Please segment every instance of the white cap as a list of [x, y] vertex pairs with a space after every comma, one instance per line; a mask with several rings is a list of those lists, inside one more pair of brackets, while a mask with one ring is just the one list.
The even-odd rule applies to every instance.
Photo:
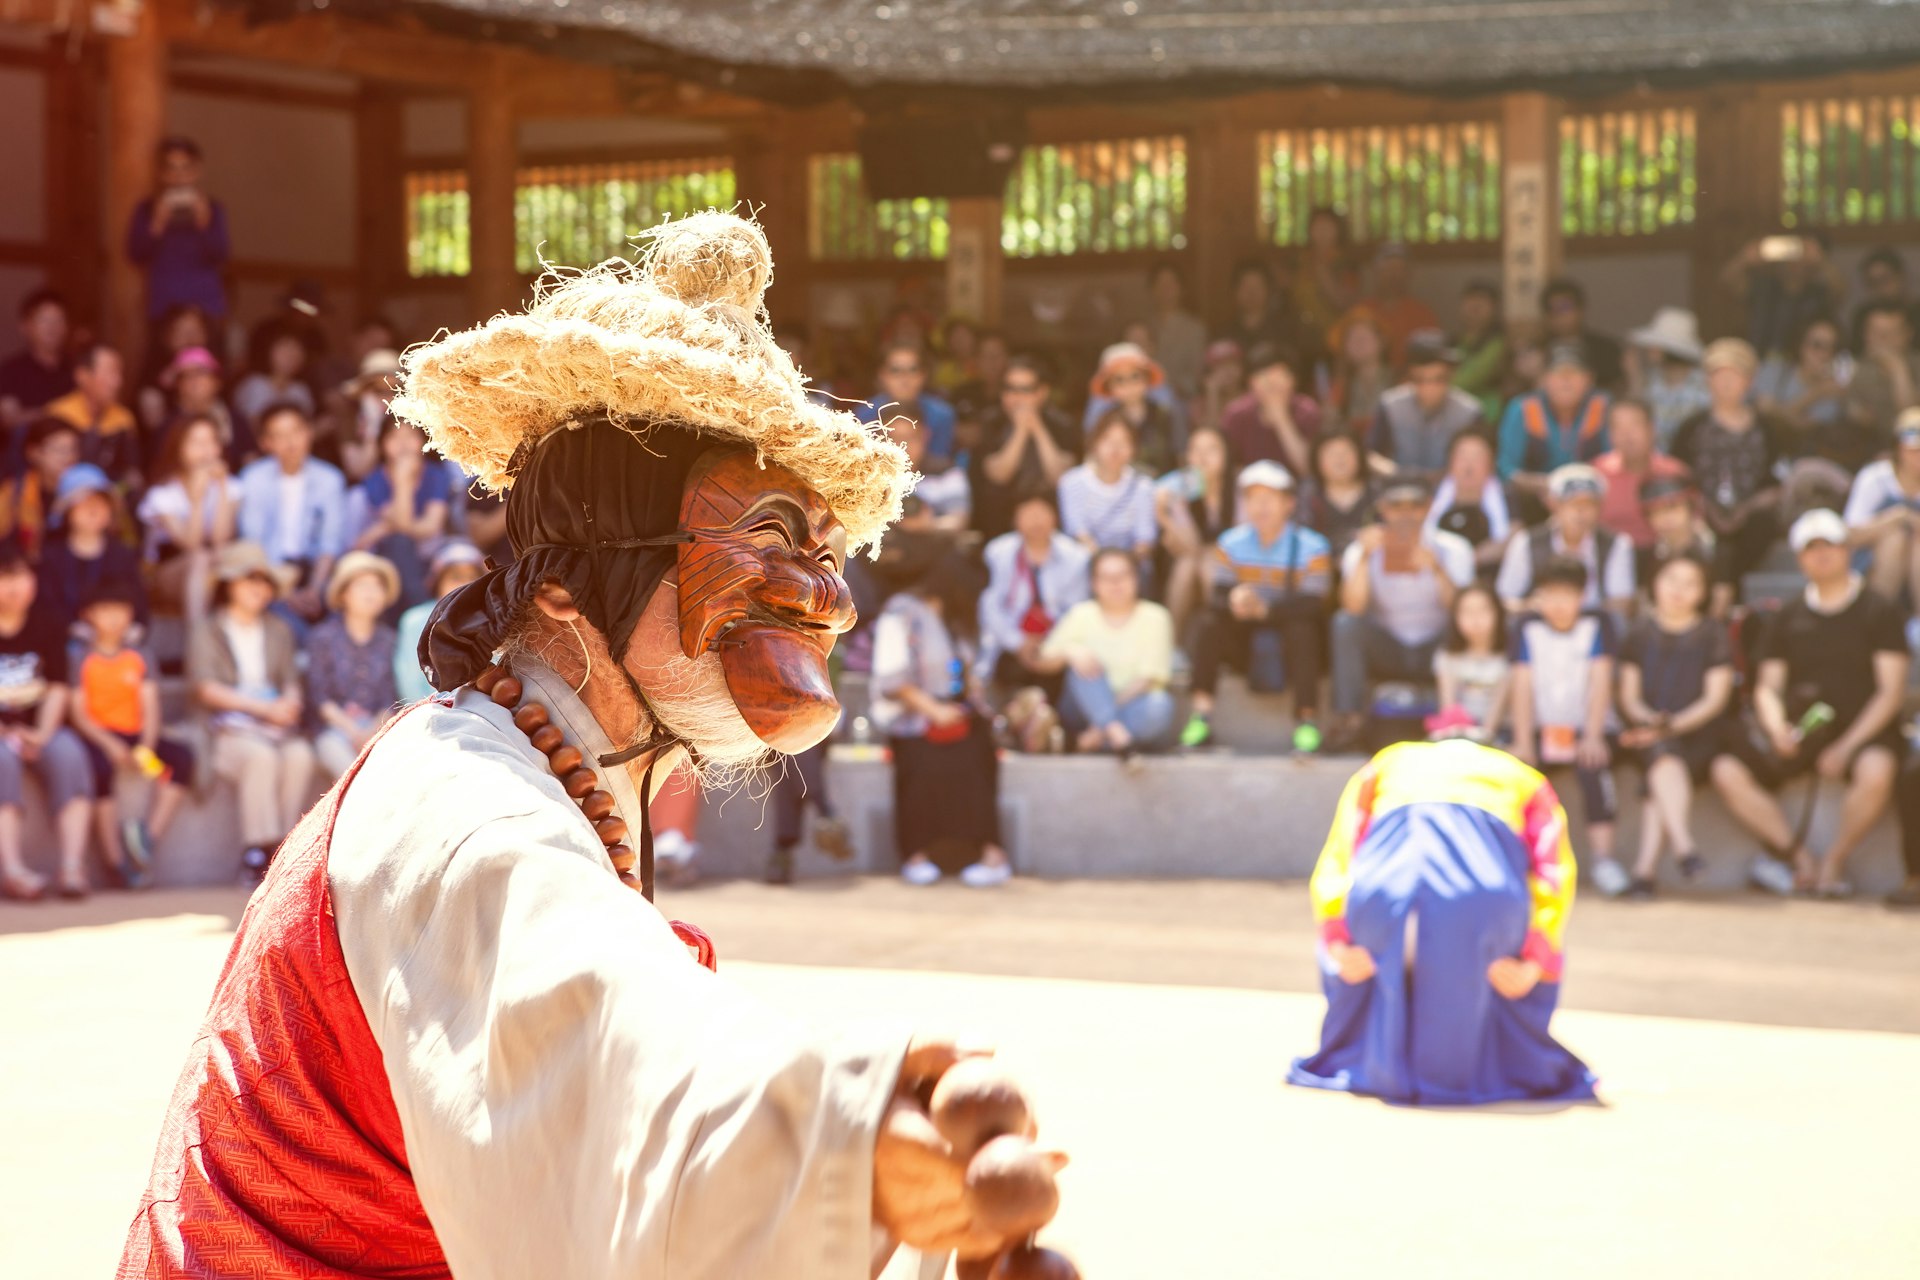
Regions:
[[1840, 515], [1829, 509], [1814, 509], [1804, 513], [1793, 523], [1789, 535], [1789, 542], [1793, 552], [1800, 552], [1813, 542], [1822, 541], [1838, 546], [1846, 545], [1848, 532], [1846, 524]]
[[1255, 486], [1268, 488], [1281, 492], [1292, 492], [1295, 488], [1294, 478], [1286, 468], [1275, 461], [1262, 459], [1251, 463], [1241, 470], [1236, 483], [1237, 490], [1242, 491]]
[[1549, 497], [1556, 502], [1575, 496], [1586, 496], [1601, 499], [1605, 492], [1605, 480], [1593, 466], [1582, 463], [1570, 463], [1555, 469], [1550, 475], [1548, 481]]

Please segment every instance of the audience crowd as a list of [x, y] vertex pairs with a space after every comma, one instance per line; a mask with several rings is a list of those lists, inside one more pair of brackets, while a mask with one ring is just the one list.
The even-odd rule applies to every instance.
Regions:
[[[906, 446], [924, 477], [879, 557], [846, 569], [863, 621], [843, 652], [870, 679], [871, 721], [893, 749], [899, 853], [908, 880], [1000, 884], [1011, 874], [994, 803], [999, 748], [1110, 754], [1133, 768], [1142, 754], [1225, 742], [1222, 679], [1291, 695], [1294, 752], [1362, 751], [1405, 736], [1472, 735], [1566, 778], [1588, 825], [1591, 877], [1604, 892], [1650, 898], [1665, 853], [1688, 878], [1704, 866], [1689, 812], [1696, 787], [1712, 787], [1759, 844], [1749, 877], [1771, 891], [1848, 896], [1847, 858], [1898, 796], [1910, 877], [1894, 901], [1920, 905], [1920, 763], [1909, 763], [1906, 692], [1920, 596], [1920, 309], [1898, 252], [1866, 257], [1856, 305], [1816, 239], [1788, 262], [1747, 247], [1722, 273], [1745, 332], [1705, 342], [1692, 312], [1660, 306], [1622, 342], [1593, 327], [1578, 280], [1549, 282], [1537, 325], [1507, 326], [1495, 282], [1469, 283], [1446, 321], [1413, 294], [1416, 264], [1399, 244], [1359, 258], [1328, 210], [1292, 260], [1249, 259], [1234, 271], [1226, 322], [1211, 328], [1191, 311], [1175, 264], [1149, 272], [1146, 312], [1115, 331], [1083, 383], [993, 331], [903, 305], [886, 318], [864, 363], [844, 335], [782, 334], [820, 396], [847, 402]], [[198, 149], [179, 138], [163, 144], [154, 197], [133, 212], [125, 250], [148, 271], [151, 327], [142, 350], [122, 352], [78, 332], [60, 295], [37, 291], [19, 308], [20, 346], [0, 367], [0, 894], [85, 893], [89, 851], [134, 886], [189, 789], [220, 779], [233, 790], [248, 867], [257, 872], [321, 784], [342, 771], [398, 704], [426, 692], [412, 651], [433, 599], [506, 553], [500, 511], [389, 411], [402, 335], [374, 314], [333, 345], [319, 289], [302, 283], [248, 332], [229, 331], [225, 208], [202, 189]], [[1837, 831], [1818, 853], [1774, 793], [1800, 773], [1841, 797]], [[25, 776], [45, 788], [60, 852], [53, 885], [28, 867], [21, 842]], [[1639, 848], [1615, 853], [1616, 765], [1638, 774]], [[167, 724], [159, 689], [177, 677], [194, 724]], [[152, 780], [136, 813], [117, 803], [137, 776]], [[791, 874], [789, 831], [775, 861]]]

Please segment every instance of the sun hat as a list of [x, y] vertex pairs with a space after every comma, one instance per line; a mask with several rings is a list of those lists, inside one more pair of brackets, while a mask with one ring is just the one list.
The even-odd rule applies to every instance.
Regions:
[[399, 596], [401, 588], [397, 570], [390, 560], [371, 552], [357, 549], [348, 551], [336, 561], [328, 580], [325, 596], [328, 608], [337, 611], [341, 606], [341, 598], [348, 585], [356, 578], [370, 574], [379, 578], [385, 588], [386, 604], [390, 606]]
[[1590, 465], [1579, 463], [1570, 463], [1554, 470], [1548, 478], [1548, 491], [1550, 499], [1557, 501], [1578, 497], [1602, 498], [1605, 491], [1605, 482], [1600, 473]]
[[849, 413], [809, 401], [805, 381], [769, 331], [763, 298], [772, 276], [771, 251], [759, 225], [733, 214], [709, 211], [668, 222], [650, 232], [642, 262], [614, 260], [585, 272], [549, 275], [524, 314], [501, 315], [476, 328], [412, 348], [402, 357], [403, 389], [392, 410], [425, 430], [437, 451], [494, 491], [514, 485], [514, 459], [553, 432], [599, 415], [644, 443], [655, 423], [672, 424], [715, 441], [751, 446], [763, 460], [786, 467], [817, 492], [844, 527], [850, 548], [875, 545], [899, 511], [914, 476], [904, 449]]
[[284, 594], [291, 589], [297, 577], [297, 572], [292, 566], [273, 563], [259, 543], [244, 540], [228, 543], [219, 550], [215, 563], [215, 578], [223, 584], [250, 577], [261, 577], [273, 586], [277, 595]]
[[1287, 493], [1293, 492], [1296, 487], [1292, 474], [1283, 466], [1275, 461], [1263, 459], [1251, 463], [1240, 471], [1236, 481], [1236, 490], [1242, 492], [1253, 487], [1264, 487]]
[[1652, 324], [1630, 331], [1629, 341], [1633, 346], [1650, 349], [1694, 363], [1701, 362], [1703, 352], [1697, 317], [1691, 310], [1678, 307], [1661, 307], [1656, 311]]
[[1098, 397], [1109, 396], [1107, 387], [1111, 378], [1124, 369], [1137, 366], [1146, 372], [1150, 388], [1157, 388], [1165, 382], [1164, 370], [1138, 343], [1122, 342], [1110, 345], [1103, 350], [1098, 366], [1089, 383], [1090, 395]]
[[1745, 340], [1737, 338], [1721, 338], [1708, 345], [1701, 359], [1702, 368], [1708, 372], [1723, 367], [1735, 367], [1750, 375], [1758, 368], [1758, 359], [1754, 348]]
[[112, 497], [114, 485], [103, 469], [93, 463], [81, 462], [68, 467], [61, 475], [57, 484], [51, 514], [56, 519], [62, 518], [73, 505], [86, 495], [96, 493]]
[[1792, 525], [1789, 535], [1790, 548], [1797, 554], [1815, 542], [1823, 542], [1843, 547], [1847, 544], [1848, 531], [1844, 518], [1830, 509], [1820, 508], [1805, 512]]

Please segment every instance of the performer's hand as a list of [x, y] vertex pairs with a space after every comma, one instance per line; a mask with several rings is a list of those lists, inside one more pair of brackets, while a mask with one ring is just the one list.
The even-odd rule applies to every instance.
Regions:
[[1509, 1000], [1517, 1000], [1523, 998], [1531, 992], [1541, 979], [1542, 970], [1536, 961], [1514, 957], [1502, 957], [1492, 962], [1487, 972], [1489, 982], [1501, 996]]
[[1360, 945], [1349, 944], [1335, 944], [1329, 950], [1341, 980], [1351, 985], [1367, 981], [1375, 975], [1377, 967], [1369, 951]]

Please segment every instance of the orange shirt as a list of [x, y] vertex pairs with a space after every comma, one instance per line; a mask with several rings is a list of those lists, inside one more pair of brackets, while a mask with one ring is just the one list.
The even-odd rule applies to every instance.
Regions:
[[75, 681], [89, 717], [102, 728], [123, 735], [138, 735], [143, 729], [143, 688], [151, 673], [146, 657], [139, 649], [127, 646], [112, 656], [90, 651], [82, 661]]

